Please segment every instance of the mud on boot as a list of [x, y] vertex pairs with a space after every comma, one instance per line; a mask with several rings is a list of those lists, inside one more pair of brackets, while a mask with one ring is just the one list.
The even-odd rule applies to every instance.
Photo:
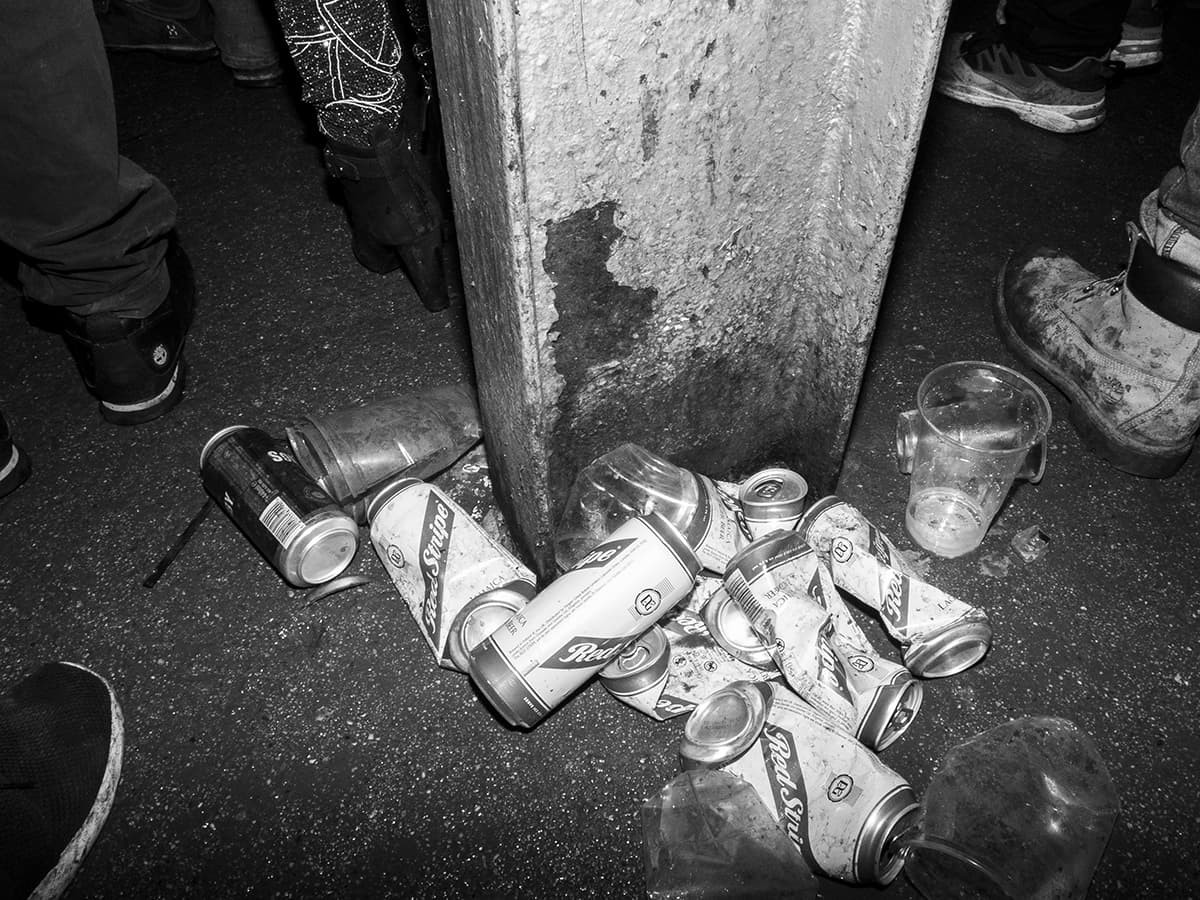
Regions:
[[1071, 403], [1070, 419], [1087, 447], [1117, 467], [1138, 476], [1161, 478], [1175, 473], [1189, 455], [1200, 420], [1200, 277], [1194, 269], [1157, 253], [1144, 232], [1130, 226], [1131, 244], [1128, 269], [1113, 277], [1099, 278], [1059, 250], [1038, 248], [1013, 254], [998, 277], [994, 309], [997, 330], [1013, 352], [1067, 395]]

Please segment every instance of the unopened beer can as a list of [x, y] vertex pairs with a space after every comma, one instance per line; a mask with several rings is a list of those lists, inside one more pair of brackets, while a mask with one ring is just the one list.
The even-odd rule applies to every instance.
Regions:
[[470, 676], [479, 690], [508, 724], [530, 729], [690, 593], [701, 566], [692, 549], [672, 525], [656, 513], [630, 519], [470, 652]]
[[367, 509], [372, 544], [441, 667], [460, 668], [450, 654], [449, 645], [458, 615], [479, 596], [500, 588], [528, 597], [534, 594], [536, 579], [530, 570], [487, 533], [473, 518], [437, 486], [405, 476], [386, 485], [372, 499]]
[[796, 530], [828, 560], [835, 584], [878, 612], [887, 631], [904, 646], [904, 663], [916, 675], [929, 678], [949, 676], [969, 668], [983, 658], [991, 647], [992, 631], [986, 613], [926, 583], [886, 536], [855, 508], [832, 494], [815, 503], [805, 514]]
[[348, 567], [358, 550], [358, 524], [297, 464], [287, 443], [253, 427], [236, 425], [217, 431], [206, 443], [199, 458], [203, 487], [290, 584], [299, 587], [313, 586], [333, 579]]
[[789, 468], [773, 467], [756, 472], [744, 481], [739, 488], [739, 498], [745, 521], [752, 535], [757, 538], [779, 529], [787, 530], [793, 528], [802, 516], [808, 492], [808, 485], [803, 477]]
[[728, 685], [700, 704], [687, 720], [679, 751], [685, 767], [722, 768], [752, 784], [814, 872], [855, 884], [888, 885], [904, 864], [895, 839], [914, 827], [920, 808], [912, 786], [861, 744], [801, 698], [777, 682]]

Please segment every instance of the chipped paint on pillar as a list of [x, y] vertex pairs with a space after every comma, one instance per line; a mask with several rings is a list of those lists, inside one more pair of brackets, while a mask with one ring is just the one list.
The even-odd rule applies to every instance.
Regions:
[[[571, 477], [586, 460], [623, 440], [634, 440], [711, 474], [739, 474], [768, 459], [794, 464], [821, 489], [832, 487], [858, 391], [949, 1], [879, 4], [856, 0], [780, 4], [751, 0], [717, 3], [622, 0], [602, 4], [525, 0], [519, 6], [493, 5], [502, 23], [490, 22], [500, 64], [508, 222], [514, 265], [517, 347], [528, 409], [508, 409], [516, 424], [501, 423], [545, 460], [549, 497], [537, 502], [553, 515]], [[455, 0], [465, 19], [477, 16], [463, 0]], [[535, 495], [540, 486], [515, 486], [514, 492]]]

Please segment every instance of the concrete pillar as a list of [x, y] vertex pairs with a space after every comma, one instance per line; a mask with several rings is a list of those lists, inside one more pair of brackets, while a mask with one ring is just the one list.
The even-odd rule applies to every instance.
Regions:
[[847, 437], [926, 106], [950, 0], [801, 0], [797, 2], [665, 0], [445, 0], [431, 10], [484, 427], [498, 490], [513, 532], [546, 573], [552, 527], [571, 480], [583, 463], [628, 439], [715, 477], [741, 475], [767, 460], [791, 464], [820, 491], [833, 487]]

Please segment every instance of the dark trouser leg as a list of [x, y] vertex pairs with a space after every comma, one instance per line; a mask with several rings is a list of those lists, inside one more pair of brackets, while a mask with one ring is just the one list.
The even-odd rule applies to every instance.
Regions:
[[165, 298], [169, 282], [163, 259], [176, 214], [175, 202], [161, 182], [118, 154], [114, 103], [107, 61], [91, 0], [6, 0], [0, 6], [0, 158], [0, 239], [20, 254], [19, 278], [26, 295], [37, 302], [68, 307], [83, 315], [104, 311], [132, 317], [144, 316]]
[[1029, 62], [1067, 68], [1085, 57], [1102, 57], [1120, 41], [1122, 24], [1131, 0], [1008, 0], [1004, 12], [1006, 23], [1004, 27], [1005, 43]]

